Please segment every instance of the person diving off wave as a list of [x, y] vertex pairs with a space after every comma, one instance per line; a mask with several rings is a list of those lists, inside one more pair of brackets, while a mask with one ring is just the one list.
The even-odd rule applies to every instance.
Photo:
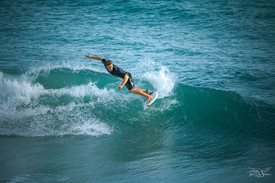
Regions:
[[148, 104], [151, 101], [152, 97], [152, 92], [148, 92], [148, 90], [145, 90], [140, 88], [136, 88], [134, 85], [132, 77], [130, 73], [125, 71], [117, 66], [113, 64], [111, 60], [107, 60], [104, 58], [99, 56], [85, 55], [86, 59], [87, 58], [93, 59], [101, 61], [104, 65], [107, 71], [111, 74], [117, 77], [119, 77], [123, 79], [122, 83], [118, 86], [118, 89], [121, 90], [124, 86], [125, 85], [130, 92], [136, 94], [138, 94], [145, 97]]

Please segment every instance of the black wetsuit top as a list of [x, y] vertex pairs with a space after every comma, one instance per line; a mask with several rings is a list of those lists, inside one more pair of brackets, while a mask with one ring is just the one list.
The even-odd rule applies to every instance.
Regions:
[[102, 60], [101, 60], [105, 67], [108, 72], [113, 75], [117, 77], [121, 77], [120, 78], [124, 79], [124, 76], [127, 75], [129, 76], [129, 78], [126, 84], [125, 84], [129, 91], [130, 90], [135, 87], [134, 86], [134, 85], [132, 77], [130, 73], [125, 71], [117, 66], [113, 64], [113, 70], [111, 71], [110, 72], [107, 68], [107, 60], [103, 58]]
[[113, 70], [111, 71], [110, 72], [107, 68], [107, 64], [106, 66], [107, 60], [105, 59], [103, 59], [101, 60], [105, 67], [108, 72], [113, 75], [119, 77], [123, 79], [126, 74], [130, 77], [130, 73], [125, 71], [122, 69], [113, 64]]

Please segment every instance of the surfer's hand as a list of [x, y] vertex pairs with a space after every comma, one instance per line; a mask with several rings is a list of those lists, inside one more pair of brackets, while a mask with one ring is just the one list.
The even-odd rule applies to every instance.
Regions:
[[86, 58], [90, 58], [90, 55], [85, 55]]
[[120, 85], [118, 88], [118, 90], [120, 90], [124, 87]]

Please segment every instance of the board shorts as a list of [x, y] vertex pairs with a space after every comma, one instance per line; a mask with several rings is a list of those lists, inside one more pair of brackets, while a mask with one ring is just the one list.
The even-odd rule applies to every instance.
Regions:
[[130, 77], [129, 78], [125, 85], [129, 91], [133, 88], [134, 88], [134, 83], [132, 77], [130, 73], [126, 74]]

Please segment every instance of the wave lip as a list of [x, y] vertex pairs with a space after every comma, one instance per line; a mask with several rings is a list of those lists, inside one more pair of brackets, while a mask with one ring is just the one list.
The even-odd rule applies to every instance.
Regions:
[[31, 83], [31, 81], [26, 80], [24, 77], [18, 78], [4, 77], [3, 73], [1, 71], [0, 73], [0, 86], [1, 90], [0, 95], [0, 103], [1, 105], [5, 104], [9, 104], [14, 103], [12, 104], [25, 103], [30, 103], [32, 99], [36, 98], [41, 95], [45, 93], [43, 86], [37, 83]]

